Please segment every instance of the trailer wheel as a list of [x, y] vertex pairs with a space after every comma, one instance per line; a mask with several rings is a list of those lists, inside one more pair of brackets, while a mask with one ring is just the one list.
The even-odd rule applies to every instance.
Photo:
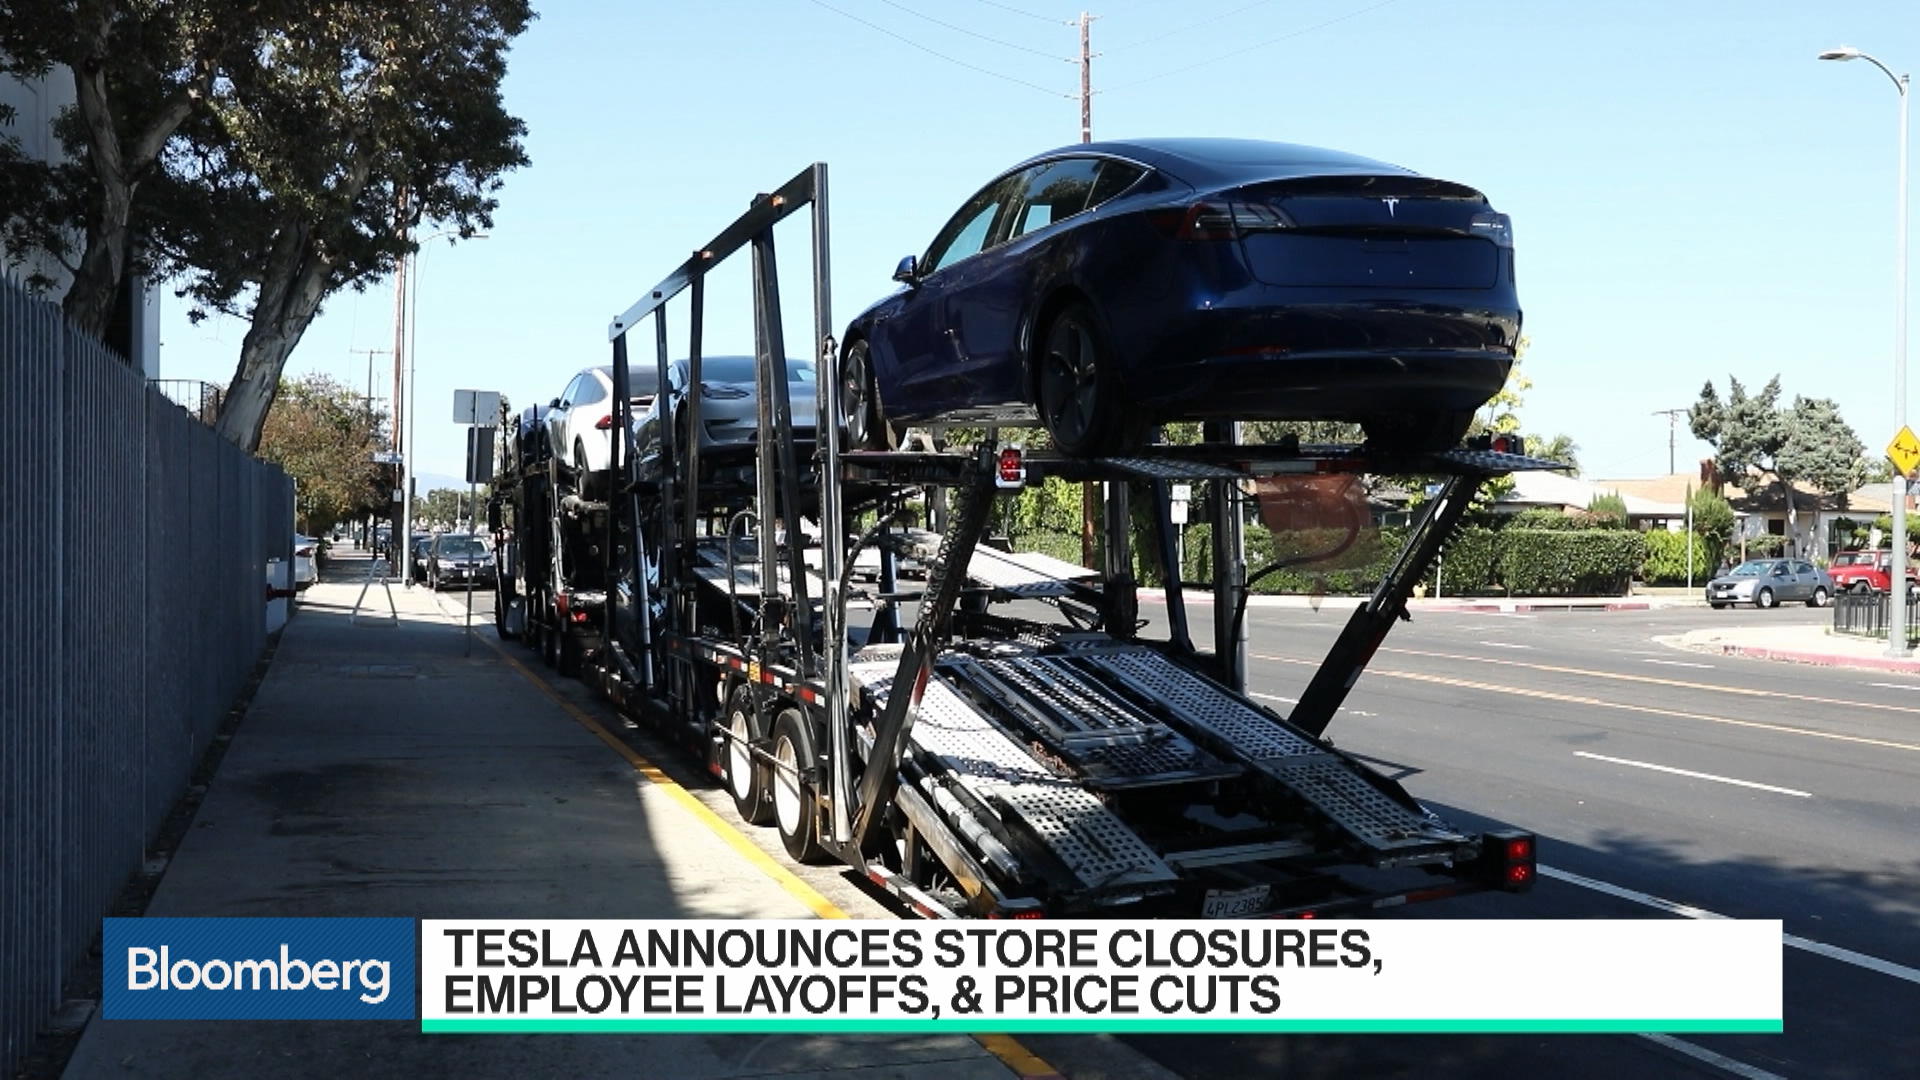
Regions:
[[555, 666], [558, 673], [566, 677], [576, 677], [581, 674], [583, 663], [583, 649], [579, 634], [563, 624], [557, 634], [557, 643], [555, 647]]
[[802, 768], [811, 768], [817, 759], [813, 751], [811, 732], [799, 710], [789, 707], [778, 712], [773, 727], [773, 753], [772, 782], [775, 823], [785, 847], [791, 857], [802, 864], [820, 864], [829, 861], [828, 853], [819, 845], [816, 830], [817, 800], [812, 786], [799, 775]]
[[757, 717], [752, 688], [743, 685], [734, 689], [727, 703], [726, 722], [728, 736], [723, 760], [728, 790], [732, 794], [740, 817], [750, 825], [764, 825], [774, 817], [769, 769], [763, 760], [755, 760], [754, 749], [765, 742], [765, 724]]

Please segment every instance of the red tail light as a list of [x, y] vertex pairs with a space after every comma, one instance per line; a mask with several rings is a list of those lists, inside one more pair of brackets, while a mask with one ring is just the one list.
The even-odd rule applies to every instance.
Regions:
[[311, 546], [307, 546], [296, 549], [294, 553], [296, 557], [301, 558], [311, 557], [315, 549]]
[[997, 468], [999, 481], [1003, 484], [1016, 485], [1024, 481], [1025, 475], [1021, 452], [1018, 448], [1010, 447], [1001, 450], [998, 455]]
[[1274, 231], [1290, 228], [1292, 224], [1285, 215], [1276, 208], [1257, 202], [1227, 200], [1192, 204], [1183, 210], [1161, 211], [1152, 219], [1165, 232], [1177, 239], [1196, 241], [1235, 240], [1253, 232]]
[[987, 919], [1006, 919], [1025, 920], [1042, 919], [1045, 915], [1044, 908], [1038, 900], [1027, 898], [1008, 898], [1000, 901], [987, 915]]
[[1492, 438], [1490, 447], [1494, 452], [1518, 455], [1524, 454], [1524, 439], [1519, 435], [1501, 434]]
[[595, 424], [595, 429], [603, 431], [611, 429], [614, 424], [613, 415], [610, 413], [601, 417]]
[[1492, 880], [1490, 884], [1507, 891], [1518, 892], [1531, 890], [1537, 875], [1536, 863], [1537, 847], [1535, 839], [1531, 834], [1515, 831], [1488, 833], [1485, 839], [1481, 865]]

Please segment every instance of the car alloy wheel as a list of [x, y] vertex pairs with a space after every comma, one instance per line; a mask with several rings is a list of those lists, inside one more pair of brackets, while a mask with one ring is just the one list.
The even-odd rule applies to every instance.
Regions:
[[870, 345], [864, 340], [856, 340], [848, 348], [841, 365], [839, 409], [846, 430], [848, 448], [858, 450], [885, 450], [894, 440], [881, 414], [872, 363]]
[[1106, 453], [1120, 448], [1131, 436], [1096, 333], [1091, 312], [1084, 304], [1074, 304], [1061, 311], [1049, 326], [1039, 364], [1037, 393], [1040, 415], [1057, 449], [1070, 454], [1087, 455]]
[[1816, 587], [1814, 592], [1807, 602], [1809, 607], [1819, 608], [1826, 607], [1828, 600], [1828, 590], [1824, 587]]
[[1773, 591], [1769, 588], [1762, 588], [1755, 594], [1755, 604], [1758, 609], [1769, 609], [1775, 606], [1775, 597]]

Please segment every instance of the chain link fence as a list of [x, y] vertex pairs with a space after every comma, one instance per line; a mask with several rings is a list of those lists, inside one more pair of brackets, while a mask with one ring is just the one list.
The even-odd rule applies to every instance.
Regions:
[[55, 308], [0, 280], [0, 667], [0, 943], [0, 1072], [11, 1072], [60, 1003], [64, 980], [98, 933], [101, 919], [145, 852], [265, 648], [267, 561], [291, 559], [294, 484], [282, 471], [242, 452], [97, 342], [70, 329]]

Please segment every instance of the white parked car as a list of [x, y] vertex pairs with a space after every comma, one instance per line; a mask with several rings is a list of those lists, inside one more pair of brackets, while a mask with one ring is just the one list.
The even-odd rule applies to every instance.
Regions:
[[295, 533], [293, 537], [294, 558], [293, 567], [293, 586], [298, 591], [304, 591], [317, 581], [317, 561], [318, 539]]
[[[572, 468], [576, 475], [600, 473], [608, 469], [611, 459], [611, 432], [613, 428], [612, 367], [603, 365], [578, 372], [561, 396], [551, 400], [545, 419], [549, 444], [555, 457]], [[647, 408], [654, 396], [646, 382], [653, 369], [645, 365], [634, 365], [629, 372], [636, 385], [630, 387], [630, 399], [636, 412]]]

